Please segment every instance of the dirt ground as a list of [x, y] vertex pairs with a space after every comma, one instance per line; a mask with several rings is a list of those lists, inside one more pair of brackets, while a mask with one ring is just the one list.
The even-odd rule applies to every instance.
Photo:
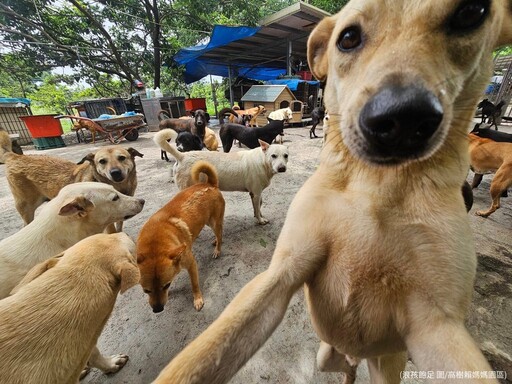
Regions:
[[[244, 285], [268, 266], [289, 205], [297, 191], [316, 168], [321, 147], [321, 139], [309, 140], [308, 128], [290, 128], [285, 131], [285, 142], [290, 151], [288, 172], [275, 176], [269, 188], [264, 191], [262, 212], [271, 222], [263, 227], [255, 224], [250, 199], [247, 193], [225, 192], [226, 207], [224, 227], [224, 242], [221, 256], [215, 260], [211, 258], [213, 233], [208, 227], [200, 235], [194, 245], [194, 253], [198, 262], [200, 282], [205, 302], [204, 308], [198, 313], [194, 309], [189, 278], [184, 270], [171, 285], [169, 303], [160, 314], [153, 313], [141, 288], [137, 286], [120, 296], [110, 319], [100, 338], [100, 349], [104, 354], [126, 353], [131, 359], [119, 373], [107, 376], [95, 369], [81, 382], [86, 383], [149, 383], [174, 356], [209, 325]], [[508, 370], [508, 376], [512, 377], [512, 253], [511, 247], [512, 221], [512, 197], [502, 199], [502, 207], [487, 220], [473, 215], [477, 209], [487, 208], [490, 204], [489, 187], [490, 176], [485, 176], [483, 182], [475, 192], [475, 202], [469, 217], [473, 228], [479, 262], [473, 302], [467, 322], [470, 331], [486, 351], [496, 370]], [[255, 383], [341, 383], [341, 374], [321, 373], [316, 369], [315, 358], [319, 341], [310, 324], [301, 290], [293, 297], [283, 321], [266, 344], [240, 371], [231, 382], [240, 384]], [[170, 181], [170, 163], [160, 160], [160, 152], [151, 139], [154, 133], [142, 133], [136, 142], [122, 142], [122, 146], [132, 146], [144, 154], [144, 159], [137, 158], [138, 184], [136, 196], [146, 199], [146, 205], [141, 213], [125, 223], [125, 231], [135, 240], [141, 227], [149, 217], [175, 195], [177, 188]], [[14, 207], [12, 197], [5, 180], [4, 166], [0, 164], [0, 209], [3, 215], [0, 225], [0, 239], [13, 234], [22, 227], [22, 221]], [[58, 156], [77, 161], [106, 142], [95, 144], [75, 144], [62, 148], [40, 151], [25, 149], [26, 154], [44, 154]], [[366, 366], [362, 364], [358, 371], [358, 383], [368, 382]]]

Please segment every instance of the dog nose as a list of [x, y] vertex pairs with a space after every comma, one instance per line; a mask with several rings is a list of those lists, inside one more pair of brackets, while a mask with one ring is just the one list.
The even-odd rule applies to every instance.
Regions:
[[443, 110], [439, 99], [429, 91], [420, 86], [393, 86], [384, 87], [364, 105], [359, 117], [359, 124], [363, 135], [370, 147], [369, 151], [378, 157], [389, 158], [405, 158], [420, 154], [428, 145], [428, 141], [439, 127], [443, 117]]
[[278, 168], [278, 172], [281, 173], [286, 172], [286, 168], [285, 166], [281, 166], [279, 167]]
[[164, 306], [160, 304], [158, 304], [153, 306], [153, 312], [156, 313], [162, 312], [164, 308]]
[[110, 175], [111, 175], [113, 180], [116, 181], [122, 181], [123, 179], [123, 175], [121, 170], [116, 168], [115, 168], [110, 171]]
[[141, 206], [143, 207], [145, 203], [145, 200], [143, 199], [138, 199]]

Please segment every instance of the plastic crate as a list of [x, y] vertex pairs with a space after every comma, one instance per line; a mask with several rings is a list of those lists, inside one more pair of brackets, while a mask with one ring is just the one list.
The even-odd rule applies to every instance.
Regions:
[[64, 134], [59, 120], [55, 119], [56, 114], [50, 114], [46, 115], [18, 116], [24, 122], [33, 138], [42, 138], [53, 137]]
[[33, 139], [33, 143], [35, 147], [36, 150], [43, 150], [55, 148], [64, 147], [66, 146], [61, 136], [56, 136], [56, 137], [34, 138]]

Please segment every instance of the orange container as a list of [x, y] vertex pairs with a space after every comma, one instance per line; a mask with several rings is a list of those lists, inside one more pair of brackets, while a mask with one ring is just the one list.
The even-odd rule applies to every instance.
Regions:
[[184, 102], [186, 111], [194, 111], [198, 109], [201, 109], [206, 111], [206, 99], [204, 98], [192, 98], [188, 99], [185, 99]]
[[54, 137], [62, 135], [63, 131], [61, 126], [60, 121], [54, 118], [58, 114], [50, 114], [46, 115], [18, 116], [24, 122], [30, 133], [33, 138], [41, 138]]

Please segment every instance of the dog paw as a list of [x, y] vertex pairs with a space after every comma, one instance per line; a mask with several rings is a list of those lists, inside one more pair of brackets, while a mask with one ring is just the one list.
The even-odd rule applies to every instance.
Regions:
[[203, 308], [204, 304], [203, 298], [201, 296], [200, 298], [194, 299], [194, 308], [198, 311], [199, 311]]
[[109, 362], [109, 367], [102, 371], [105, 373], [115, 373], [125, 366], [129, 358], [127, 355], [121, 354], [116, 354], [118, 355], [113, 355], [106, 358]]
[[91, 367], [90, 366], [86, 366], [81, 372], [79, 378], [79, 380], [83, 380], [82, 379], [87, 376], [91, 369]]
[[270, 221], [265, 218], [261, 217], [258, 221], [258, 224], [261, 225], [265, 225], [269, 223], [269, 222]]
[[214, 249], [216, 250], [214, 250], [212, 255], [214, 259], [218, 258], [218, 257], [220, 254], [221, 253], [220, 250]]
[[475, 215], [486, 218], [491, 214], [484, 211], [477, 211], [476, 210]]

